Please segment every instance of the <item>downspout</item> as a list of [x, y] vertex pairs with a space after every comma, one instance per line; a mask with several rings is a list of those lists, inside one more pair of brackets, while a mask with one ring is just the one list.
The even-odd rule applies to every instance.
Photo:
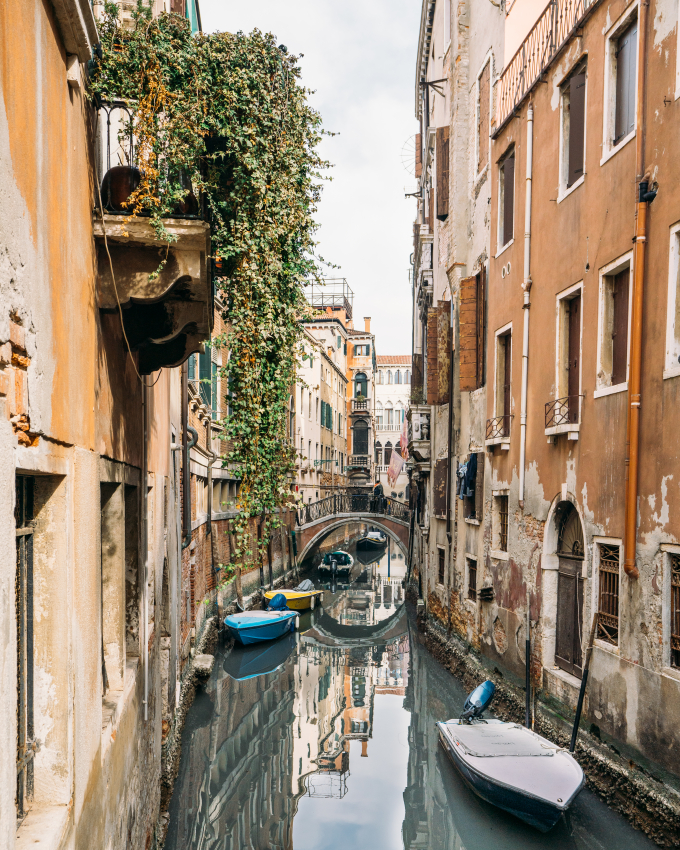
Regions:
[[533, 103], [529, 102], [527, 117], [527, 146], [525, 215], [524, 258], [523, 305], [524, 314], [523, 331], [522, 366], [520, 416], [520, 452], [519, 475], [519, 509], [524, 510], [525, 484], [527, 407], [528, 381], [530, 293], [532, 283], [530, 267], [531, 251], [532, 172], [533, 156]]
[[[198, 442], [198, 435], [196, 430], [188, 425], [188, 365], [186, 361], [182, 366], [181, 389], [182, 395], [181, 414], [182, 436], [182, 454], [183, 474], [182, 489], [183, 493], [182, 536], [182, 550], [186, 549], [191, 543], [191, 499], [190, 476], [190, 449]], [[189, 439], [189, 432], [191, 432], [191, 443]]]
[[450, 363], [448, 389], [449, 402], [447, 468], [446, 495], [446, 536], [450, 549], [452, 540], [451, 527], [451, 496], [452, 488], [451, 484], [453, 429], [453, 407], [454, 401], [453, 397], [454, 383], [454, 354], [453, 341], [454, 319], [454, 309], [453, 292], [451, 292], [450, 321], [450, 332], [451, 336], [449, 350]]
[[640, 181], [635, 216], [633, 300], [631, 322], [631, 337], [625, 470], [626, 476], [625, 501], [624, 554], [624, 570], [629, 577], [637, 579], [640, 575], [636, 565], [637, 510], [639, 467], [639, 427], [641, 400], [641, 370], [643, 305], [646, 245], [647, 207], [656, 194], [648, 192], [648, 184], [644, 179], [644, 120], [646, 65], [646, 40], [648, 5], [642, 2], [639, 7], [639, 41], [636, 134], [636, 178]]
[[142, 487], [141, 526], [141, 543], [143, 562], [142, 618], [143, 664], [144, 672], [144, 720], [148, 721], [148, 703], [149, 681], [148, 669], [149, 661], [148, 636], [148, 576], [149, 572], [148, 557], [148, 448], [147, 444], [148, 432], [148, 385], [145, 378], [142, 378], [142, 467], [141, 483]]

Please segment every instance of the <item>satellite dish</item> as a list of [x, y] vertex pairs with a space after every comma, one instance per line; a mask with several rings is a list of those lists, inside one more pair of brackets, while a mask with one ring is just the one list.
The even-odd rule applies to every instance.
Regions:
[[401, 150], [401, 161], [404, 168], [410, 175], [415, 176], [416, 135], [411, 135], [404, 143]]

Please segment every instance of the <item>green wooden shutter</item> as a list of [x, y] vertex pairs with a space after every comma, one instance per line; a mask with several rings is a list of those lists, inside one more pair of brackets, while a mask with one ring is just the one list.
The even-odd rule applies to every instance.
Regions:
[[211, 408], [211, 361], [210, 346], [206, 344], [204, 352], [199, 355], [199, 378], [200, 382], [199, 389], [199, 394], [202, 402]]
[[192, 354], [188, 359], [188, 380], [195, 380], [195, 355]]
[[212, 417], [214, 420], [219, 418], [217, 386], [217, 364], [212, 361], [211, 370], [211, 393]]

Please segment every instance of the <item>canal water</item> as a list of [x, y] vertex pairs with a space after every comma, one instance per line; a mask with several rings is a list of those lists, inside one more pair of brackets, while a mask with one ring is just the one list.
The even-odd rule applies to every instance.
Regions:
[[263, 647], [220, 649], [212, 676], [189, 712], [183, 739], [180, 769], [171, 804], [166, 850], [364, 850], [476, 850], [552, 848], [556, 850], [645, 850], [656, 846], [585, 789], [566, 816], [546, 836], [479, 799], [467, 789], [437, 743], [435, 721], [459, 715], [466, 695], [460, 683], [428, 655], [403, 605], [404, 558], [382, 552], [371, 554], [348, 547], [356, 562], [348, 580], [333, 583], [314, 572], [310, 577], [325, 590], [322, 607], [301, 616], [300, 632]]

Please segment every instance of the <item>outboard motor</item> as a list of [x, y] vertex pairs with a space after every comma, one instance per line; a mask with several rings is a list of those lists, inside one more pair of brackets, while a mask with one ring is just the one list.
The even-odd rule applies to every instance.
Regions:
[[466, 700], [461, 718], [462, 721], [469, 722], [471, 718], [481, 718], [483, 713], [489, 706], [495, 694], [495, 685], [491, 680], [487, 680], [471, 692]]
[[333, 558], [332, 560], [331, 558], [331, 572], [333, 576], [337, 575], [337, 560]]
[[282, 594], [278, 593], [271, 599], [267, 607], [267, 610], [276, 611], [283, 611], [288, 609], [286, 597]]

